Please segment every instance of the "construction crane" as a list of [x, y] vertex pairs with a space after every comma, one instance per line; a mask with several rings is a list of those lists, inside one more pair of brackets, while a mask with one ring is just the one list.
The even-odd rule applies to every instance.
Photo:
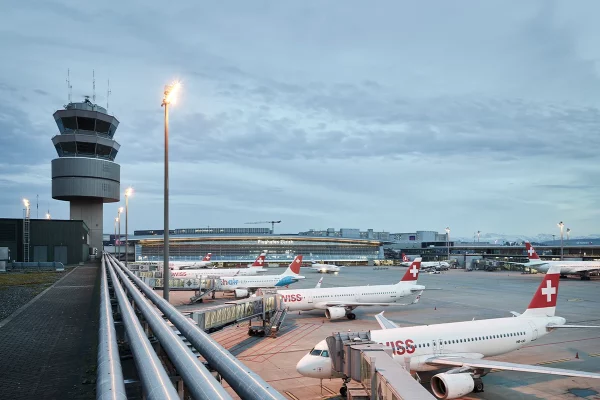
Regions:
[[280, 220], [278, 221], [266, 221], [248, 222], [244, 223], [247, 224], [262, 224], [269, 223], [272, 225], [271, 234], [275, 233], [274, 232], [274, 224], [278, 223], [276, 224], [283, 222]]

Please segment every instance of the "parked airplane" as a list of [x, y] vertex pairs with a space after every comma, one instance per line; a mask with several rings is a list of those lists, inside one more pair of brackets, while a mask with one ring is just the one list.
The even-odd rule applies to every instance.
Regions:
[[268, 269], [263, 267], [265, 261], [266, 253], [261, 253], [250, 267], [240, 268], [227, 268], [219, 269], [215, 268], [209, 269], [182, 269], [170, 272], [173, 278], [201, 278], [208, 275], [215, 276], [241, 276], [254, 275], [261, 273], [268, 272]]
[[325, 310], [325, 316], [331, 320], [339, 319], [346, 317], [351, 320], [357, 317], [352, 311], [358, 306], [387, 306], [398, 302], [403, 296], [416, 295], [414, 301], [405, 305], [417, 303], [425, 287], [417, 284], [421, 258], [417, 258], [398, 283], [391, 285], [382, 285], [347, 287], [302, 289], [278, 290], [277, 293], [282, 295], [287, 308], [291, 311], [305, 311], [318, 309]]
[[526, 240], [525, 245], [528, 253], [529, 263], [518, 263], [518, 264], [531, 267], [541, 272], [546, 272], [551, 266], [556, 265], [560, 267], [560, 274], [561, 278], [565, 278], [569, 275], [579, 275], [581, 280], [590, 280], [590, 276], [589, 273], [593, 271], [600, 271], [600, 261], [545, 261], [540, 259], [534, 247]]
[[[474, 391], [481, 392], [484, 386], [481, 378], [493, 369], [541, 373], [568, 376], [600, 379], [600, 373], [594, 373], [490, 360], [484, 358], [512, 352], [559, 328], [600, 328], [600, 326], [588, 326], [566, 325], [565, 318], [555, 316], [558, 291], [560, 266], [555, 265], [550, 267], [534, 295], [525, 313], [511, 312], [514, 317], [426, 325], [402, 328], [383, 317], [383, 312], [376, 316], [382, 329], [369, 331], [370, 340], [390, 347], [397, 362], [410, 364], [411, 373], [446, 369], [450, 370], [432, 376], [430, 383], [433, 392], [439, 399], [452, 399], [463, 396]], [[332, 370], [327, 343], [323, 340], [297, 363], [297, 371], [302, 375], [321, 379], [339, 377], [338, 373]]]
[[316, 272], [325, 273], [331, 273], [329, 272], [336, 273], [342, 270], [340, 269], [346, 267], [344, 266], [340, 266], [332, 264], [324, 264], [313, 261], [311, 261], [311, 264], [313, 264], [309, 267]]
[[[188, 268], [207, 268], [213, 264], [210, 260], [213, 253], [207, 253], [202, 259], [201, 261], [188, 260], [182, 261], [170, 261], [169, 266], [170, 270], [176, 270]], [[160, 266], [164, 265], [162, 261], [137, 261], [137, 263], [148, 264], [157, 264]]]
[[[421, 267], [423, 271], [430, 269], [441, 270], [448, 270], [450, 266], [450, 264], [446, 261], [431, 261], [427, 262], [421, 262]], [[410, 266], [411, 262], [409, 258], [403, 253], [402, 254], [402, 260], [403, 260], [400, 265], [405, 266]]]
[[225, 292], [234, 292], [236, 298], [242, 298], [247, 297], [253, 292], [260, 288], [270, 288], [287, 287], [291, 284], [306, 277], [299, 275], [300, 269], [302, 262], [302, 255], [297, 255], [289, 265], [285, 272], [280, 275], [243, 276], [221, 276], [221, 290]]

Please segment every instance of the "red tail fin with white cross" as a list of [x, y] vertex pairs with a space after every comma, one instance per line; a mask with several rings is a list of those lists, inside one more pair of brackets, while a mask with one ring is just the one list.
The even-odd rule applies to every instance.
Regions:
[[548, 270], [533, 297], [526, 311], [521, 315], [526, 317], [545, 316], [549, 317], [555, 315], [555, 310], [557, 302], [561, 266], [553, 265]]
[[402, 261], [405, 262], [410, 262], [410, 259], [405, 255], [407, 254], [402, 253]]
[[408, 268], [400, 282], [416, 282], [418, 278], [419, 271], [421, 266], [421, 258], [419, 257], [412, 262], [409, 268]]
[[252, 267], [263, 267], [266, 255], [265, 253], [261, 253], [257, 258], [252, 265]]
[[213, 253], [207, 253], [205, 257], [201, 260], [204, 261], [210, 261], [212, 254]]
[[528, 258], [531, 260], [540, 260], [540, 259], [536, 251], [532, 245], [531, 246], [530, 242], [526, 241], [525, 244], [528, 255]]

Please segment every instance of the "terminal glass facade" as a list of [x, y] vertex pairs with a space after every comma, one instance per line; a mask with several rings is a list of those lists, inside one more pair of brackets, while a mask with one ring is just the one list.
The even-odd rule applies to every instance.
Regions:
[[[199, 260], [208, 253], [212, 253], [212, 260], [219, 262], [233, 262], [252, 261], [263, 251], [268, 250], [267, 261], [287, 263], [297, 255], [302, 254], [305, 261], [328, 261], [367, 262], [384, 258], [381, 242], [362, 240], [331, 240], [300, 238], [254, 238], [233, 238], [229, 239], [219, 238], [170, 238], [170, 257], [171, 261], [184, 260]], [[155, 239], [141, 239], [136, 241], [136, 260], [151, 261], [163, 261], [163, 241]]]

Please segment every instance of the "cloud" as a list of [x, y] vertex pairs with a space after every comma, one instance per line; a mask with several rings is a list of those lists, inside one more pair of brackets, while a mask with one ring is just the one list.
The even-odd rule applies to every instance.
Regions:
[[[236, 226], [255, 220], [282, 219], [279, 231], [292, 232], [342, 226], [403, 231], [451, 228], [459, 236], [470, 237], [472, 231], [533, 234], [554, 230], [554, 219], [574, 222], [572, 228], [583, 234], [597, 233], [597, 174], [600, 122], [597, 36], [600, 30], [592, 17], [598, 4], [575, 5], [541, 1], [524, 3], [484, 2], [461, 8], [442, 4], [389, 2], [377, 8], [353, 0], [344, 7], [318, 2], [284, 3], [280, 2], [199, 4], [184, 1], [165, 7], [140, 2], [79, 4], [63, 1], [36, 1], [13, 5], [0, 16], [2, 54], [11, 54], [0, 66], [0, 213], [19, 216], [20, 197], [40, 195], [61, 217], [68, 217], [67, 203], [50, 200], [50, 160], [56, 156], [50, 138], [58, 132], [51, 114], [67, 102], [66, 72], [69, 68], [75, 101], [92, 92], [92, 73], [95, 69], [97, 103], [106, 105], [106, 80], [111, 79], [110, 111], [121, 121], [115, 138], [122, 146], [116, 161], [122, 165], [122, 186], [134, 185], [130, 223], [136, 230], [162, 227], [162, 190], [164, 146], [163, 110], [160, 106], [162, 85], [178, 77], [184, 82], [180, 100], [170, 108], [171, 227]], [[105, 205], [105, 226], [112, 227], [112, 214], [118, 204]]]

